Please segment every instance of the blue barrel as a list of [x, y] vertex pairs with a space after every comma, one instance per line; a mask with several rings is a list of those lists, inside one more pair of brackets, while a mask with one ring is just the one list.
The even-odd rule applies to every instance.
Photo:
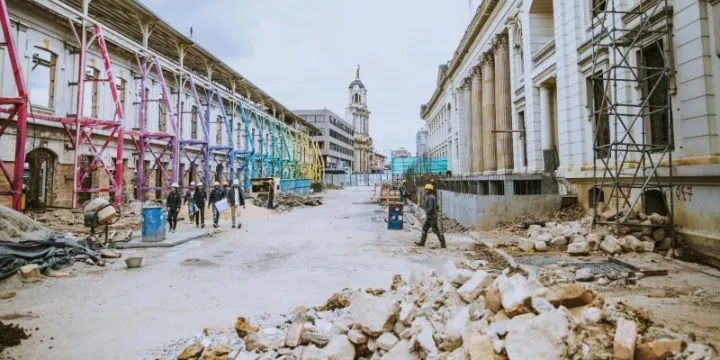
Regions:
[[388, 230], [402, 230], [404, 221], [403, 218], [403, 205], [400, 203], [393, 203], [389, 204], [388, 213]]
[[165, 240], [166, 235], [165, 222], [165, 217], [163, 207], [157, 206], [153, 207], [142, 207], [142, 242], [157, 242]]

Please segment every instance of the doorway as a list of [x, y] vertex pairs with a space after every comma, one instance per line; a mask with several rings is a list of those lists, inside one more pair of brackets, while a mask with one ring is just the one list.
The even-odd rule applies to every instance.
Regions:
[[41, 209], [52, 204], [54, 176], [58, 156], [48, 148], [35, 148], [26, 155], [26, 161], [29, 167], [29, 177], [27, 183], [28, 187], [27, 200], [27, 208], [36, 209]]

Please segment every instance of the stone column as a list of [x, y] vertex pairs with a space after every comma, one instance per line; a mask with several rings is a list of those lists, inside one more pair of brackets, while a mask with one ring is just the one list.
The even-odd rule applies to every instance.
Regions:
[[472, 91], [472, 99], [471, 140], [471, 147], [470, 147], [472, 163], [471, 170], [473, 172], [479, 172], [483, 171], [483, 154], [482, 139], [483, 135], [482, 116], [483, 111], [482, 104], [482, 78], [480, 69], [476, 68], [473, 72], [471, 85]]
[[464, 138], [465, 142], [460, 151], [464, 156], [464, 160], [462, 163], [463, 168], [460, 172], [464, 173], [468, 173], [472, 172], [472, 153], [471, 148], [473, 139], [472, 136], [472, 112], [473, 107], [471, 95], [471, 85], [468, 79], [465, 79], [462, 86], [460, 87], [461, 95], [461, 104], [463, 108], [463, 112], [460, 121], [463, 125], [465, 131], [459, 135]]
[[489, 53], [484, 55], [482, 66], [482, 81], [483, 85], [482, 92], [482, 119], [483, 123], [482, 128], [483, 169], [484, 173], [490, 173], [496, 170], [496, 156], [495, 133], [492, 131], [495, 130], [495, 107], [494, 62], [492, 54]]
[[495, 129], [500, 132], [496, 132], [498, 161], [497, 166], [499, 171], [505, 173], [511, 173], [513, 168], [513, 157], [512, 134], [512, 126], [510, 72], [510, 61], [507, 35], [500, 35], [497, 39], [494, 53], [495, 69], [495, 120], [496, 124]]
[[540, 102], [540, 120], [541, 140], [541, 144], [543, 152], [543, 156], [544, 170], [549, 171], [553, 170], [554, 166], [554, 147], [552, 143], [552, 115], [551, 111], [550, 88], [544, 85], [539, 88]]

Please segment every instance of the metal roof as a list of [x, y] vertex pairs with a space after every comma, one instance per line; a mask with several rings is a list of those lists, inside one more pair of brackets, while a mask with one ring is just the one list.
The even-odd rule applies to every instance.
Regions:
[[[207, 79], [207, 72], [208, 66], [212, 66], [212, 78], [213, 84], [219, 85], [229, 91], [234, 81], [237, 93], [255, 103], [265, 105], [271, 112], [273, 108], [279, 113], [285, 113], [285, 121], [292, 120], [296, 121], [307, 127], [314, 128], [312, 124], [299, 117], [246, 78], [192, 40], [176, 30], [143, 4], [136, 0], [93, 0], [89, 2], [88, 17], [98, 22], [106, 28], [112, 29], [138, 44], [142, 44], [143, 38], [140, 22], [153, 23], [153, 29], [148, 41], [148, 49], [172, 62], [175, 66], [179, 68], [179, 46], [185, 46], [184, 68], [191, 71], [201, 78]], [[64, 5], [71, 8], [78, 13], [82, 13], [83, 0], [32, 0], [30, 1], [47, 8], [54, 8], [50, 5]], [[108, 42], [112, 42], [113, 38], [108, 38]]]

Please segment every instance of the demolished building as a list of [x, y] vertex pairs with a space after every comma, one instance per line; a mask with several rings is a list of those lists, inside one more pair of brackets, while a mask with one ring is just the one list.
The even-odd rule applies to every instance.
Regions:
[[421, 116], [427, 123], [429, 156], [446, 156], [453, 176], [439, 181], [443, 212], [464, 225], [481, 229], [523, 216], [546, 214], [559, 207], [565, 197], [599, 213], [611, 208], [622, 215], [613, 221], [627, 220], [627, 207], [649, 214], [669, 215], [671, 227], [699, 254], [709, 255], [715, 263], [720, 259], [719, 186], [718, 100], [720, 65], [720, 33], [717, 25], [720, 3], [700, 1], [615, 1], [488, 0], [481, 2], [451, 60], [439, 68], [437, 87], [429, 101], [421, 107]]
[[4, 37], [0, 63], [2, 71], [0, 139], [0, 195], [0, 201], [19, 210], [24, 183], [28, 208], [75, 207], [94, 196], [108, 196], [117, 203], [137, 199], [158, 199], [174, 181], [187, 188], [192, 181], [207, 185], [213, 181], [240, 179], [247, 191], [252, 177], [321, 180], [323, 167], [317, 146], [310, 137], [318, 130], [191, 39], [174, 29], [139, 1], [40, 0], [36, 1], [4, 0], [2, 4]]

